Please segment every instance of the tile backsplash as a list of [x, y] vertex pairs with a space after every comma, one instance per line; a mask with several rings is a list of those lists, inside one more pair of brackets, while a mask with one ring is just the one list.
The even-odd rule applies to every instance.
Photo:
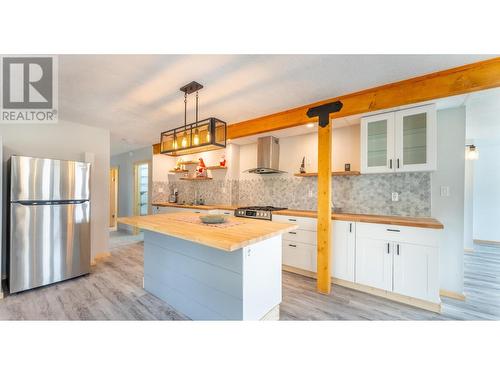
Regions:
[[[154, 182], [152, 201], [166, 201], [171, 191], [176, 187], [179, 192], [179, 202], [193, 203], [196, 199], [202, 198], [206, 204], [224, 204], [240, 206], [255, 205], [270, 205], [295, 209], [312, 210], [317, 210], [317, 177], [304, 178], [298, 177], [266, 176], [256, 176], [252, 179], [234, 180], [188, 181]], [[371, 174], [356, 176], [335, 176], [332, 181], [333, 201], [334, 206], [340, 208], [343, 212], [424, 217], [430, 216], [431, 210], [431, 191], [430, 172], [414, 172], [412, 173], [382, 174]], [[392, 202], [391, 192], [398, 192], [400, 201]]]

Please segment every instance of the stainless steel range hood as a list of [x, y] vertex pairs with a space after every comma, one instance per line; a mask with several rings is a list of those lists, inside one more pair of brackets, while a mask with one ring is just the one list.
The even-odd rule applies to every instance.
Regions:
[[257, 143], [257, 167], [245, 171], [245, 172], [259, 174], [265, 174], [286, 173], [286, 172], [279, 170], [279, 139], [271, 136], [266, 137], [258, 138]]

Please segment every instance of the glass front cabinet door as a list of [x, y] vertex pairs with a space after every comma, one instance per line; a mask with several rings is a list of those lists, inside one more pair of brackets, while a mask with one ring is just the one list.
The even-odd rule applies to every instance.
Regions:
[[395, 119], [394, 112], [393, 112], [362, 118], [361, 123], [361, 141], [362, 145], [361, 150], [361, 173], [385, 173], [393, 171], [394, 167], [394, 125]]
[[437, 142], [436, 111], [434, 105], [428, 105], [409, 109], [396, 112], [395, 141], [396, 160], [395, 167], [397, 172], [426, 171], [436, 170], [436, 140]]
[[437, 138], [436, 115], [435, 105], [428, 105], [404, 110], [386, 113], [362, 118], [361, 123], [361, 173], [383, 173], [398, 172], [431, 171], [436, 169], [436, 142]]

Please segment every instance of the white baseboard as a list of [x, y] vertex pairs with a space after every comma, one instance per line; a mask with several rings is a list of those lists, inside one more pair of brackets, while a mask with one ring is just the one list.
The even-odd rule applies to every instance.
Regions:
[[474, 239], [473, 242], [474, 243], [479, 245], [495, 247], [500, 247], [500, 242], [496, 241], [486, 240]]
[[440, 296], [458, 300], [461, 301], [465, 301], [466, 297], [464, 293], [458, 293], [456, 292], [443, 289], [440, 289]]

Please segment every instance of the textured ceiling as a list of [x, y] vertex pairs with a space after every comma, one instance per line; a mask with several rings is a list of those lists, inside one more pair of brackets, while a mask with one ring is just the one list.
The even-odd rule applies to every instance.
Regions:
[[[59, 61], [60, 80], [59, 99], [60, 118], [88, 125], [110, 129], [112, 142], [111, 149], [112, 155], [158, 142], [160, 132], [183, 124], [183, 95], [178, 88], [195, 79], [206, 87], [200, 91], [200, 118], [217, 117], [230, 123], [249, 119], [328, 98], [489, 58], [484, 55], [61, 55]], [[194, 96], [188, 103], [188, 121], [194, 121]]]

